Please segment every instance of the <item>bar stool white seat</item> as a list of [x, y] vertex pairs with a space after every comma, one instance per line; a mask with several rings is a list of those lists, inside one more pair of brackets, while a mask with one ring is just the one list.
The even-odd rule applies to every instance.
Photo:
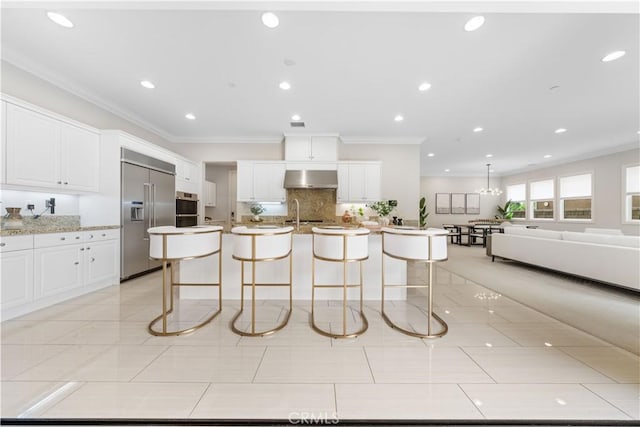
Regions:
[[[234, 332], [243, 336], [265, 336], [273, 333], [285, 327], [291, 315], [292, 307], [292, 235], [293, 227], [264, 226], [257, 228], [248, 228], [244, 226], [232, 228], [234, 246], [232, 258], [241, 261], [241, 291], [240, 312], [232, 319], [231, 327]], [[285, 319], [273, 329], [257, 332], [255, 327], [256, 313], [256, 287], [267, 287], [265, 286], [284, 287], [289, 287], [289, 309]], [[256, 263], [281, 260], [289, 257], [289, 278], [288, 283], [257, 283], [256, 278]], [[244, 286], [251, 286], [251, 327], [249, 332], [239, 329], [236, 324], [244, 309]], [[251, 282], [245, 284], [245, 262], [251, 263]]]
[[[312, 227], [313, 248], [312, 269], [312, 297], [311, 318], [312, 328], [322, 335], [334, 338], [351, 338], [363, 334], [368, 328], [368, 322], [363, 311], [363, 283], [362, 262], [368, 258], [368, 236], [371, 230], [364, 228], [350, 229], [339, 227]], [[315, 319], [315, 290], [324, 288], [343, 288], [343, 302], [342, 333], [334, 333], [326, 331], [317, 326]], [[316, 277], [315, 270], [316, 260], [343, 263], [343, 284], [316, 284]], [[359, 314], [362, 321], [362, 326], [359, 330], [352, 332], [347, 332], [347, 292], [348, 288], [359, 288], [360, 292]], [[359, 263], [359, 284], [348, 284], [348, 263]]]
[[[162, 314], [151, 321], [147, 328], [150, 334], [157, 336], [173, 336], [191, 333], [212, 321], [222, 310], [222, 226], [202, 226], [178, 228], [173, 226], [150, 227], [147, 231], [150, 238], [150, 258], [162, 260]], [[196, 326], [181, 330], [167, 331], [167, 317], [174, 311], [173, 288], [180, 286], [205, 286], [218, 287], [218, 310]], [[180, 261], [205, 257], [218, 253], [218, 272], [217, 283], [179, 283], [175, 281], [175, 272]], [[167, 308], [167, 266], [170, 261], [172, 265], [170, 275], [169, 298], [169, 308]], [[158, 331], [154, 329], [155, 324], [162, 319], [162, 330]]]
[[[388, 325], [408, 335], [421, 338], [436, 338], [445, 335], [449, 329], [445, 321], [433, 312], [433, 263], [447, 260], [447, 238], [450, 234], [447, 230], [431, 228], [425, 230], [415, 229], [382, 228], [382, 294], [381, 309], [382, 317]], [[385, 312], [385, 289], [393, 287], [416, 288], [428, 288], [427, 329], [426, 333], [416, 332], [401, 328], [393, 322]], [[428, 284], [390, 284], [386, 283], [384, 270], [385, 256], [407, 261], [426, 262], [428, 270]], [[441, 326], [440, 331], [433, 333], [431, 325], [432, 316]]]

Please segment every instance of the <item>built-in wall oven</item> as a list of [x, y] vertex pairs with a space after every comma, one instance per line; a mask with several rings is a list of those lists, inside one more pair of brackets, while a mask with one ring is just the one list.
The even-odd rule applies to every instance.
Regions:
[[188, 227], [197, 225], [198, 209], [198, 198], [197, 194], [178, 191], [176, 194], [176, 227]]

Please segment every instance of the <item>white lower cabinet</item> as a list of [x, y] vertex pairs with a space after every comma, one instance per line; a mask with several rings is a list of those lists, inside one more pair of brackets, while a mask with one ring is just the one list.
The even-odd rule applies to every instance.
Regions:
[[85, 247], [84, 256], [84, 280], [85, 286], [90, 286], [104, 284], [109, 284], [111, 280], [119, 275], [118, 262], [118, 244], [117, 240], [108, 240], [110, 241], [95, 242]]
[[83, 287], [82, 256], [82, 251], [83, 245], [67, 245], [69, 246], [43, 248], [35, 250], [35, 271], [34, 294], [35, 298], [41, 298], [51, 296], [63, 292]]
[[9, 319], [83, 294], [97, 289], [119, 283], [119, 229], [95, 231], [58, 233], [3, 237], [1, 243], [2, 291], [1, 295], [2, 320]]
[[20, 251], [8, 252], [4, 253], [0, 256], [1, 274], [1, 289], [0, 294], [1, 305], [2, 311], [29, 303], [33, 300], [33, 250], [22, 250]]

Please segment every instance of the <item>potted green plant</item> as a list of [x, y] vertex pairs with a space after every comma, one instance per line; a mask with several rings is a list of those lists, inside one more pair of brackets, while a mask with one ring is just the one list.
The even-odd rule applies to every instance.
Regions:
[[395, 205], [393, 205], [388, 201], [378, 201], [367, 206], [374, 211], [379, 215], [381, 225], [385, 225], [385, 226], [389, 224], [389, 219], [388, 217], [395, 207]]
[[258, 222], [263, 220], [258, 216], [267, 210], [262, 205], [258, 204], [255, 204], [250, 207], [250, 212], [254, 215], [252, 221]]
[[419, 202], [419, 225], [420, 229], [425, 229], [427, 224], [427, 218], [429, 214], [426, 210], [426, 198], [422, 197]]
[[503, 219], [509, 221], [512, 219], [515, 213], [524, 209], [524, 204], [521, 202], [513, 202], [512, 200], [508, 200], [504, 206], [497, 205], [498, 215], [494, 215], [496, 219]]

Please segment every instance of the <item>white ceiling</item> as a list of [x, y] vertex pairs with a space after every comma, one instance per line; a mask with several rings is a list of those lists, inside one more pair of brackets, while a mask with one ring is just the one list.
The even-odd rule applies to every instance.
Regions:
[[[445, 167], [455, 176], [484, 175], [488, 152], [497, 175], [638, 146], [640, 123], [639, 47], [640, 25], [637, 2], [571, 2], [561, 10], [581, 13], [561, 13], [547, 2], [511, 3], [498, 8], [495, 2], [369, 2], [115, 2], [69, 2], [65, 4], [2, 2], [2, 58], [110, 109], [175, 142], [224, 142], [244, 140], [273, 141], [292, 131], [288, 123], [294, 113], [302, 115], [308, 133], [338, 133], [345, 142], [422, 142], [422, 175], [445, 175]], [[55, 8], [74, 22], [74, 29], [64, 29], [47, 19], [45, 12]], [[271, 30], [262, 25], [260, 15], [269, 6], [279, 14], [280, 26]], [[462, 30], [466, 20], [480, 12], [486, 17], [486, 24], [474, 33]], [[626, 49], [625, 57], [607, 64], [599, 61], [606, 53]], [[155, 82], [156, 90], [146, 90], [138, 84], [143, 78]], [[432, 84], [430, 91], [419, 92], [416, 87], [425, 80]], [[285, 93], [277, 85], [285, 79], [293, 88]], [[194, 122], [183, 118], [188, 111], [198, 116]], [[406, 118], [400, 124], [393, 120], [398, 113]], [[559, 127], [569, 129], [562, 135], [553, 133]], [[485, 129], [479, 134], [472, 131], [478, 125]], [[603, 10], [625, 13], [597, 13]]]

